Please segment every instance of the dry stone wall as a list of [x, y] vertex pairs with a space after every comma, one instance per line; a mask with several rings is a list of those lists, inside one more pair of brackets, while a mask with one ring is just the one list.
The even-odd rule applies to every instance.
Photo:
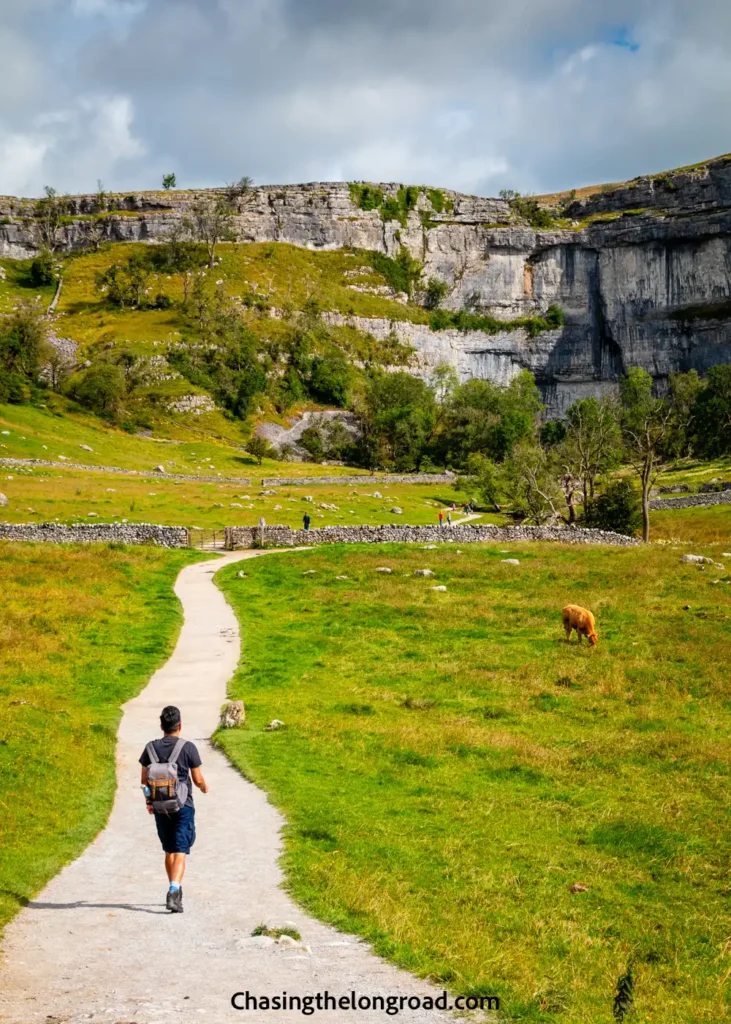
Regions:
[[225, 532], [225, 545], [228, 550], [243, 549], [261, 546], [288, 547], [338, 543], [354, 544], [359, 543], [468, 543], [538, 541], [574, 544], [603, 544], [621, 546], [632, 546], [639, 543], [635, 539], [615, 533], [588, 529], [527, 526], [507, 527], [466, 524], [448, 527], [428, 526], [403, 526], [394, 524], [382, 526], [335, 526], [309, 530], [293, 530], [287, 526], [246, 527], [228, 527]]
[[251, 478], [246, 478], [219, 476], [204, 476], [166, 473], [163, 469], [137, 470], [106, 466], [100, 466], [36, 459], [24, 459], [0, 458], [0, 466], [13, 468], [40, 467], [81, 470], [95, 472], [121, 474], [135, 476], [152, 477], [169, 480], [220, 483], [228, 483], [245, 486], [251, 486]]
[[147, 544], [165, 548], [186, 548], [191, 545], [187, 528], [164, 526], [153, 524], [80, 524], [69, 526], [53, 523], [31, 524], [6, 524], [0, 524], [0, 540], [33, 542], [66, 543], [119, 543], [133, 545]]
[[391, 484], [398, 483], [429, 484], [450, 484], [455, 482], [456, 475], [449, 472], [438, 474], [414, 474], [379, 476], [362, 475], [358, 476], [333, 476], [288, 478], [284, 477], [266, 478], [262, 479], [262, 487], [288, 486], [348, 485], [355, 486], [372, 485], [386, 487]]
[[649, 506], [651, 510], [660, 510], [679, 509], [691, 507], [708, 506], [724, 504], [731, 504], [731, 491], [698, 494], [680, 498], [672, 499], [660, 499], [652, 500]]

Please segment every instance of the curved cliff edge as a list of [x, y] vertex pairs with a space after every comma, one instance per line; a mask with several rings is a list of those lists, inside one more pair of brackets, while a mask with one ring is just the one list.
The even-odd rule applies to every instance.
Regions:
[[[449, 285], [447, 308], [480, 307], [503, 321], [539, 312], [556, 303], [565, 313], [565, 326], [532, 338], [523, 329], [488, 336], [479, 332], [437, 331], [399, 320], [396, 332], [417, 349], [416, 372], [426, 372], [441, 361], [453, 364], [463, 379], [474, 375], [505, 382], [524, 367], [534, 372], [551, 414], [561, 414], [576, 398], [607, 393], [629, 366], [642, 366], [663, 386], [669, 373], [731, 362], [731, 156], [694, 167], [604, 188], [577, 200], [573, 195], [540, 199], [542, 207], [554, 204], [555, 220], [549, 229], [534, 229], [507, 200], [476, 197], [442, 190], [435, 205], [432, 190], [419, 190], [417, 204], [399, 219], [385, 220], [380, 209], [362, 210], [357, 204], [357, 191], [346, 183], [256, 187], [236, 200], [235, 232], [238, 242], [285, 242], [313, 249], [362, 248], [395, 255], [403, 245], [424, 264], [426, 278], [437, 277]], [[92, 222], [108, 241], [160, 242], [200, 196], [215, 192], [142, 192], [114, 198], [119, 209], [99, 219], [94, 195], [71, 197], [59, 247], [68, 251], [86, 247]], [[32, 200], [0, 198], [0, 257], [27, 258], [39, 249]], [[385, 322], [361, 322], [357, 325], [376, 334], [386, 331]], [[383, 195], [397, 197], [399, 184], [380, 185]]]

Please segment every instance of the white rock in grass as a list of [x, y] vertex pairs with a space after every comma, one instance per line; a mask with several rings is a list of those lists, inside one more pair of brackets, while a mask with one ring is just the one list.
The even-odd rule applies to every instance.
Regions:
[[705, 556], [690, 554], [685, 554], [681, 556], [681, 563], [702, 564], [707, 564], [711, 565], [715, 564], [712, 559]]
[[383, 496], [380, 492], [376, 491], [377, 492], [373, 492], [371, 496], [374, 498], [378, 499], [382, 499]]
[[438, 586], [435, 586], [431, 588], [433, 591], [442, 592], [447, 592], [447, 587], [442, 585]]
[[310, 570], [303, 572], [302, 576], [308, 576], [316, 574], [316, 570], [312, 569], [314, 570]]
[[336, 577], [337, 580], [341, 580], [341, 581], [350, 579], [349, 578], [349, 577], [345, 575], [341, 575]]
[[85, 444], [81, 444], [80, 443], [79, 448], [85, 451], [93, 453], [94, 449], [89, 446]]
[[165, 469], [163, 465], [159, 465], [155, 467], [155, 472], [163, 474], [165, 473]]
[[417, 577], [432, 577], [435, 575], [433, 571], [428, 569], [418, 570], [414, 571], [413, 575]]
[[285, 723], [282, 720], [274, 719], [265, 727], [265, 731], [275, 731], [283, 727]]
[[390, 509], [390, 513], [393, 514], [398, 515], [402, 515], [403, 513], [402, 509], [398, 507], [394, 507]]
[[94, 512], [89, 512], [88, 514], [87, 512], [87, 517], [98, 517], [98, 513]]
[[506, 564], [518, 566], [520, 565], [520, 561], [516, 559], [505, 559], [501, 560], [502, 564]]
[[305, 496], [300, 500], [307, 502], [313, 502], [314, 500], [315, 499], [311, 496]]
[[2, 493], [0, 493], [0, 506], [3, 507], [8, 505], [9, 501], [6, 495]]
[[432, 544], [430, 545], [423, 546], [423, 550], [436, 550], [437, 546]]
[[391, 568], [385, 567], [378, 567], [375, 571], [379, 573], [386, 574], [392, 574], [393, 570]]

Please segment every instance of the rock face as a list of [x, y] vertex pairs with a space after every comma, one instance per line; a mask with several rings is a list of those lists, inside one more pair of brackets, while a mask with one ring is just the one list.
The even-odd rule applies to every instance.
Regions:
[[[555, 302], [565, 311], [565, 327], [530, 338], [524, 329], [489, 335], [480, 332], [434, 331], [399, 320], [395, 333], [406, 336], [417, 349], [417, 372], [426, 372], [441, 361], [454, 364], [462, 378], [481, 377], [506, 382], [525, 367], [534, 372], [551, 412], [559, 415], [576, 398], [607, 393], [629, 366], [642, 365], [663, 388], [669, 373], [731, 361], [731, 158], [722, 158], [694, 169], [640, 179], [570, 204], [556, 227], [537, 231], [521, 220], [505, 201], [443, 192], [448, 205], [439, 213], [425, 191], [403, 222], [383, 220], [379, 211], [357, 209], [345, 182], [257, 188], [237, 200], [236, 231], [239, 241], [287, 242], [313, 249], [363, 248], [395, 255], [403, 246], [424, 263], [425, 277], [441, 278], [448, 286], [447, 308], [478, 308], [503, 321], [544, 311]], [[111, 214], [102, 222], [106, 239], [117, 241], [161, 241], [201, 194], [174, 192], [129, 195], [121, 204], [125, 215]], [[0, 203], [0, 255], [21, 258], [38, 250], [29, 201], [2, 199]], [[62, 229], [61, 247], [70, 250], [88, 245], [94, 196], [73, 197], [73, 221]], [[374, 333], [391, 330], [391, 323], [366, 321], [362, 326]], [[395, 197], [399, 186], [386, 184], [383, 193]]]

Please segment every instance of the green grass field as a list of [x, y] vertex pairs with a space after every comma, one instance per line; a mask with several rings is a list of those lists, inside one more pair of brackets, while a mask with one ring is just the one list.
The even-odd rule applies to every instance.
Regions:
[[[235, 765], [266, 790], [287, 818], [284, 866], [293, 895], [314, 914], [372, 942], [378, 952], [457, 991], [499, 994], [508, 1021], [610, 1024], [617, 981], [631, 963], [635, 977], [635, 1020], [655, 1024], [712, 1024], [731, 1019], [728, 879], [731, 704], [727, 668], [731, 654], [731, 590], [725, 572], [680, 564], [681, 549], [661, 546], [626, 550], [538, 545], [512, 546], [521, 566], [501, 565], [506, 546], [425, 551], [414, 547], [332, 548], [247, 563], [245, 579], [233, 565], [217, 577], [242, 622], [245, 654], [230, 695], [246, 700], [247, 726], [218, 736]], [[587, 605], [597, 614], [599, 648], [565, 644], [559, 610], [568, 600]], [[279, 733], [262, 729], [275, 716], [287, 724]], [[414, 578], [413, 570], [429, 567], [434, 579]], [[378, 565], [394, 568], [391, 577], [376, 573]], [[702, 552], [721, 558], [721, 548], [705, 547]]]
[[[302, 463], [286, 463], [264, 458], [261, 466], [243, 450], [244, 439], [239, 425], [227, 422], [228, 436], [219, 432], [217, 423], [206, 429], [206, 417], [189, 418], [187, 422], [166, 421], [165, 429], [154, 437], [129, 434], [73, 407], [57, 396], [49, 395], [49, 404], [45, 409], [27, 405], [0, 405], [0, 458], [40, 459], [54, 461], [64, 460], [90, 466], [106, 466], [149, 471], [162, 464], [169, 473], [192, 475], [250, 478], [259, 481], [266, 477], [275, 477], [362, 475], [365, 481], [369, 478], [368, 472], [349, 467]], [[92, 448], [91, 453], [80, 446]]]
[[[439, 508], [464, 498], [452, 485], [388, 484], [364, 480], [363, 487], [337, 485], [269, 488], [263, 494], [259, 483], [255, 486], [163, 480], [153, 475], [142, 478], [121, 475], [40, 468], [0, 467], [0, 488], [10, 503], [0, 510], [0, 521], [29, 523], [59, 520], [63, 522], [149, 522], [217, 529], [233, 525], [255, 525], [263, 515], [267, 523], [301, 527], [305, 510], [310, 513], [314, 527], [363, 523], [377, 525], [399, 521], [421, 525], [437, 523]], [[502, 523], [504, 516], [484, 514], [476, 522]], [[396, 506], [403, 510], [400, 516], [390, 512]], [[465, 516], [461, 511], [453, 514], [455, 521]], [[304, 502], [304, 496], [312, 497], [314, 502]]]
[[166, 552], [155, 548], [75, 547], [48, 545], [0, 544], [0, 584], [3, 596], [0, 624], [0, 927], [63, 866], [80, 854], [104, 824], [114, 799], [114, 750], [121, 705], [139, 691], [171, 649], [182, 621], [172, 586], [179, 569], [198, 556], [188, 552]]

